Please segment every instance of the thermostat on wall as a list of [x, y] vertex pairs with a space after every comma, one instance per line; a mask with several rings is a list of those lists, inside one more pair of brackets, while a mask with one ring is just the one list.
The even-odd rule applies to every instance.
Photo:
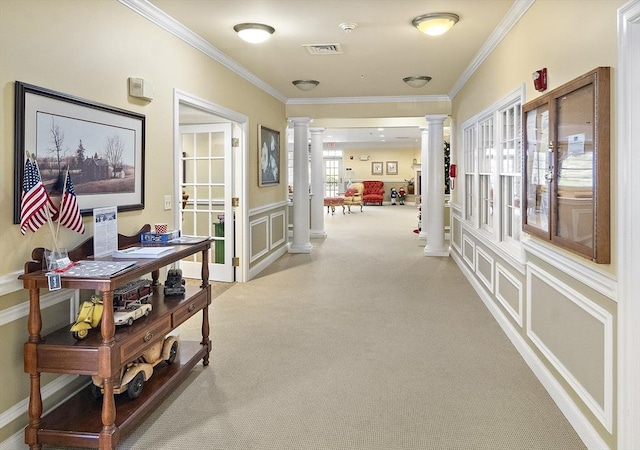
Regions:
[[154, 95], [152, 83], [141, 78], [137, 78], [129, 77], [129, 95], [133, 97], [140, 98], [151, 101]]

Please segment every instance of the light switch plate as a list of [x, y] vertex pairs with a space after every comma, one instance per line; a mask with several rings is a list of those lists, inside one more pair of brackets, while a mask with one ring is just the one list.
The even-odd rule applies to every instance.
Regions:
[[172, 199], [171, 195], [165, 195], [164, 198], [164, 210], [171, 210], [172, 206]]

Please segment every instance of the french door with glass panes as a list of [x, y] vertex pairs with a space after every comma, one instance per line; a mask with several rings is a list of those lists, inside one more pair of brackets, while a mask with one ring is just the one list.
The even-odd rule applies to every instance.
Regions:
[[[214, 241], [209, 252], [209, 280], [234, 282], [233, 258], [234, 254], [234, 215], [232, 205], [232, 131], [230, 123], [218, 124], [188, 125], [180, 127], [182, 173], [180, 175], [180, 186], [184, 197], [180, 217], [180, 228], [183, 235], [212, 237]], [[201, 267], [201, 253], [180, 261], [180, 267], [185, 278], [199, 278]]]
[[344, 186], [342, 186], [342, 150], [324, 150], [324, 197], [335, 197], [344, 191]]

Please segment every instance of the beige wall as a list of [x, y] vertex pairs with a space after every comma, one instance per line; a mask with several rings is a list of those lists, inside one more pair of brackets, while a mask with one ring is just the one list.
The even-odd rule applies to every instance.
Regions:
[[[163, 211], [163, 196], [173, 194], [173, 108], [174, 88], [248, 117], [249, 149], [256, 149], [258, 123], [279, 131], [285, 137], [286, 121], [284, 104], [118, 2], [114, 0], [79, 1], [69, 0], [0, 1], [0, 90], [2, 97], [0, 116], [0, 255], [0, 281], [16, 277], [35, 247], [52, 245], [47, 227], [23, 237], [13, 221], [14, 181], [14, 83], [19, 81], [146, 115], [145, 210], [119, 213], [119, 231], [125, 234], [134, 233], [143, 223], [166, 222], [173, 225], [173, 211]], [[22, 345], [27, 336], [24, 318], [0, 326], [0, 336], [13, 362], [2, 366], [0, 414], [28, 396], [28, 378], [22, 370]], [[249, 205], [254, 207], [286, 200], [286, 184], [268, 188], [257, 188], [258, 152], [250, 150], [248, 167]], [[151, 103], [128, 97], [127, 81], [128, 77], [140, 77], [153, 82], [155, 97]], [[26, 302], [27, 291], [17, 291], [0, 297], [0, 315]], [[58, 307], [45, 311], [43, 319], [45, 327], [52, 323], [68, 323], [68, 308]], [[71, 249], [94, 232], [88, 225], [85, 237], [67, 230], [62, 231], [61, 244]], [[0, 442], [25, 426], [23, 417], [0, 429]], [[283, 144], [281, 161], [286, 161]]]
[[[463, 189], [455, 189], [452, 201], [455, 205], [452, 226], [452, 254], [501, 323], [508, 324], [506, 330], [513, 330], [516, 341], [522, 342], [535, 357], [533, 364], [542, 366], [559, 388], [559, 395], [579, 411], [574, 418], [590, 426], [604, 446], [616, 449], [616, 429], [615, 424], [616, 332], [615, 327], [617, 308], [615, 289], [611, 287], [616, 271], [615, 264], [599, 265], [550, 245], [542, 244], [543, 251], [548, 252], [545, 257], [521, 250], [510, 255], [505, 247], [462, 218]], [[527, 102], [541, 95], [533, 89], [531, 78], [532, 71], [545, 67], [548, 71], [549, 91], [599, 66], [612, 66], [612, 114], [615, 109], [616, 36], [616, 10], [625, 2], [613, 0], [567, 0], [561, 1], [537, 0], [452, 100], [452, 119], [455, 126], [452, 141], [452, 163], [462, 164], [462, 124], [525, 84]], [[615, 114], [611, 116], [611, 187], [616, 185], [616, 155]], [[612, 261], [616, 261], [616, 198], [612, 188], [611, 211]]]

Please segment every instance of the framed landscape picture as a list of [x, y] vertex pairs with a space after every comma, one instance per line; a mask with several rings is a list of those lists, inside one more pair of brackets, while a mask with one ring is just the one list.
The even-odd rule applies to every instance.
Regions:
[[259, 166], [259, 186], [279, 185], [280, 177], [280, 133], [276, 131], [263, 126], [259, 124], [258, 133], [258, 142], [259, 146], [258, 150]]
[[44, 186], [51, 197], [61, 196], [67, 171], [72, 179], [79, 207], [83, 215], [91, 214], [93, 208], [117, 206], [119, 211], [144, 209], [144, 168], [145, 116], [17, 81], [15, 88], [15, 119], [16, 123], [15, 150], [15, 178], [14, 223], [20, 223], [20, 212], [25, 164], [28, 155], [36, 162]]
[[383, 162], [373, 162], [371, 163], [372, 167], [371, 171], [372, 175], [383, 175]]

